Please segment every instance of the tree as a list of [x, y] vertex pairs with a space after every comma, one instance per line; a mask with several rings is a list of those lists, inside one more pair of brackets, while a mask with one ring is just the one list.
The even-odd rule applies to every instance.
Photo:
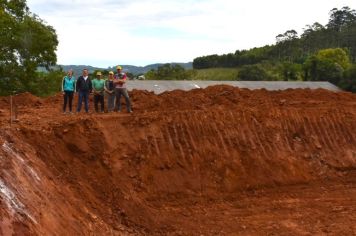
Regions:
[[291, 29], [293, 30], [287, 30], [284, 34], [280, 34], [276, 36], [277, 45], [279, 43], [281, 43], [286, 41], [290, 41], [298, 38], [298, 34], [295, 30]]
[[334, 7], [330, 12], [330, 17], [329, 21], [327, 25], [328, 28], [333, 30], [339, 32], [343, 29], [342, 28], [347, 26], [355, 22], [356, 18], [356, 11], [354, 10], [352, 10], [348, 7], [344, 7], [340, 10]]
[[157, 72], [153, 69], [149, 70], [151, 71], [146, 72], [145, 77], [147, 80], [155, 80], [156, 78], [155, 79], [156, 73]]
[[330, 39], [333, 40], [333, 44], [335, 44], [335, 47], [340, 47], [342, 43], [342, 37], [341, 32], [348, 28], [351, 25], [356, 22], [356, 11], [352, 10], [348, 7], [344, 7], [341, 9], [333, 8], [330, 12], [330, 18], [327, 27], [330, 32]]
[[282, 75], [284, 81], [295, 81], [300, 79], [301, 77], [300, 72], [301, 74], [302, 69], [300, 64], [291, 63], [287, 62], [285, 62], [280, 65], [280, 71]]
[[334, 84], [338, 84], [342, 78], [344, 72], [350, 65], [350, 61], [347, 53], [345, 50], [338, 48], [334, 48], [332, 49], [326, 49], [318, 51], [316, 54], [309, 57], [304, 64], [305, 76], [305, 80], [320, 81], [328, 81]]
[[26, 91], [39, 96], [49, 96], [54, 94], [60, 90], [63, 77], [66, 76], [64, 72], [60, 70], [55, 70], [57, 71], [43, 72], [39, 72], [34, 79], [30, 80], [27, 86]]
[[[50, 70], [50, 67], [56, 64], [56, 56], [55, 51], [58, 44], [57, 36], [54, 29], [41, 20], [38, 16], [30, 13], [25, 0], [2, 0], [0, 4], [0, 64], [1, 94], [10, 93], [9, 89], [14, 89], [22, 91], [28, 90], [29, 82], [37, 76], [36, 73], [38, 66], [42, 66]], [[5, 87], [10, 84], [17, 86]]]
[[338, 85], [343, 89], [349, 91], [356, 93], [356, 65], [354, 64], [345, 71], [343, 77], [340, 81]]
[[336, 85], [339, 83], [342, 78], [344, 71], [344, 69], [337, 63], [335, 63], [330, 60], [319, 60], [317, 68], [317, 77], [319, 81], [327, 81], [332, 83]]
[[189, 75], [183, 67], [177, 64], [172, 65], [168, 63], [158, 67], [157, 70], [151, 69], [153, 70], [151, 70], [145, 74], [146, 79], [150, 80], [154, 79], [161, 80], [182, 80], [187, 79]]
[[327, 60], [333, 63], [336, 63], [341, 66], [344, 70], [348, 68], [350, 65], [350, 61], [348, 53], [343, 49], [339, 48], [331, 48], [329, 49], [324, 49], [317, 52], [316, 57], [320, 60], [322, 61]]
[[206, 56], [195, 58], [193, 61], [193, 68], [198, 69], [211, 68], [218, 67], [219, 57], [217, 54], [213, 54], [213, 55]]
[[269, 80], [271, 79], [267, 72], [266, 73], [265, 69], [258, 65], [244, 65], [246, 66], [242, 66], [237, 76], [238, 81], [239, 80], [246, 81], [264, 81]]
[[300, 55], [298, 55], [299, 51], [299, 46], [298, 33], [294, 30], [287, 30], [284, 34], [280, 34], [276, 36], [276, 42], [277, 40], [276, 48], [278, 52], [278, 60], [283, 59], [287, 60], [291, 62]]
[[304, 30], [301, 36], [303, 54], [307, 57], [308, 56], [312, 53], [314, 53], [324, 45], [325, 43], [324, 34], [325, 36], [325, 27], [319, 23], [317, 22], [316, 22], [311, 25], [306, 25], [306, 28], [302, 29]]
[[129, 79], [133, 79], [134, 78], [134, 74], [130, 72], [127, 72], [126, 74], [128, 78]]

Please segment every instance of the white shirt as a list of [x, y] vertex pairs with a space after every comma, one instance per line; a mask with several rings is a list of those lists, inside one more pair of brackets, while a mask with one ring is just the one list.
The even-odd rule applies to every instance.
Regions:
[[84, 77], [83, 75], [83, 79], [86, 81], [88, 78], [88, 76], [86, 76]]

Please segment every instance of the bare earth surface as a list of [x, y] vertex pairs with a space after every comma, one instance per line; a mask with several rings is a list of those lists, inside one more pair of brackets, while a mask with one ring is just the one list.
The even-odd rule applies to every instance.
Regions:
[[9, 97], [0, 99], [0, 235], [356, 235], [356, 95], [349, 93], [302, 89], [281, 91], [249, 90], [223, 86], [216, 86], [187, 92], [181, 91], [168, 92], [158, 95], [143, 91], [133, 91], [130, 95], [133, 102], [134, 114], [125, 113], [83, 114], [64, 115], [61, 111], [62, 95], [41, 99], [28, 94], [19, 95], [14, 98], [18, 113], [18, 120], [10, 128], [9, 119]]

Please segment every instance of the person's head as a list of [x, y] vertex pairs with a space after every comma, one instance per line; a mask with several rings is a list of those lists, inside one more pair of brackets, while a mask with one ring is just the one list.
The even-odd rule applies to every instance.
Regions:
[[114, 73], [115, 72], [111, 71], [109, 73], [109, 79], [113, 79], [114, 77]]
[[84, 76], [88, 76], [88, 69], [83, 69], [83, 73], [82, 71], [83, 75]]
[[70, 78], [73, 74], [73, 70], [71, 69], [69, 69], [67, 74]]
[[116, 68], [118, 73], [120, 73], [122, 69], [122, 67], [121, 66], [117, 66]]
[[101, 79], [102, 75], [102, 74], [99, 70], [96, 74], [97, 79]]

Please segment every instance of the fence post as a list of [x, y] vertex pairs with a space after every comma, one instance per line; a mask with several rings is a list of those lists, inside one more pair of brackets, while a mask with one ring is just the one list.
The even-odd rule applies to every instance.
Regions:
[[11, 94], [10, 96], [10, 128], [12, 126], [13, 118], [13, 98]]

